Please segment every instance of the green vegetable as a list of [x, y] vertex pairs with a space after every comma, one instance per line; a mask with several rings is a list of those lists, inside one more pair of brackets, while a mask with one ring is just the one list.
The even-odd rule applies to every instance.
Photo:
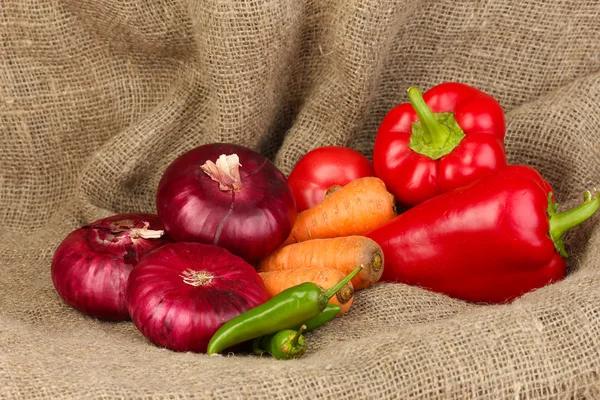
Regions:
[[280, 331], [274, 334], [263, 336], [253, 340], [253, 350], [257, 355], [262, 355], [266, 352], [276, 359], [290, 359], [302, 357], [306, 350], [306, 342], [304, 336], [301, 334], [306, 330], [306, 325], [302, 325], [299, 330], [295, 330], [289, 329]]
[[330, 298], [334, 296], [337, 292], [362, 270], [361, 265], [330, 289], [325, 290], [313, 282], [306, 282], [284, 290], [264, 303], [247, 311], [228, 321], [220, 327], [210, 340], [207, 349], [207, 355], [218, 353], [234, 345], [263, 336], [269, 335], [282, 330], [292, 329], [319, 315], [327, 306]]
[[[325, 309], [319, 314], [317, 316], [310, 319], [303, 324], [306, 326], [306, 332], [314, 330], [325, 324], [334, 318], [340, 313], [341, 309], [340, 305], [329, 303]], [[300, 325], [294, 329], [296, 330], [300, 329]]]

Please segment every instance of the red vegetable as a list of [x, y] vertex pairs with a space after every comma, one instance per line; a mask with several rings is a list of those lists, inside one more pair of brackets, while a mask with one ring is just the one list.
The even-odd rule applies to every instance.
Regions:
[[158, 213], [168, 233], [177, 241], [199, 242], [221, 246], [251, 262], [261, 259], [281, 245], [290, 233], [297, 215], [294, 197], [285, 177], [272, 162], [257, 152], [239, 145], [214, 143], [198, 147], [182, 155], [172, 162], [164, 173], [159, 184], [156, 201]]
[[370, 176], [375, 176], [375, 172], [369, 159], [357, 151], [346, 147], [338, 146], [324, 146], [312, 150], [305, 154], [296, 164], [288, 177], [288, 181], [294, 194], [298, 212], [301, 212], [322, 202], [327, 190], [334, 186], [343, 186], [355, 179]]
[[101, 319], [118, 321], [129, 319], [125, 297], [127, 281], [131, 271], [143, 255], [161, 246], [168, 241], [163, 237], [164, 228], [156, 216], [142, 213], [116, 215], [93, 222], [70, 233], [57, 248], [53, 257], [51, 268], [52, 281], [60, 297], [70, 306], [90, 316]]
[[561, 238], [564, 233], [592, 216], [600, 206], [599, 192], [594, 200], [588, 191], [583, 204], [573, 210], [557, 213], [551, 187], [535, 169], [527, 166], [511, 165], [482, 178], [471, 185], [453, 190], [415, 206], [367, 235], [382, 247], [385, 259], [382, 281], [401, 282], [422, 287], [468, 301], [494, 303], [509, 301], [527, 292], [564, 278], [566, 252]]
[[135, 325], [146, 338], [155, 345], [176, 351], [205, 352], [209, 341], [214, 333], [227, 321], [264, 302], [269, 298], [261, 278], [252, 266], [239, 257], [220, 247], [201, 243], [180, 242], [168, 244], [145, 256], [130, 275], [127, 292], [129, 311]]
[[449, 190], [468, 184], [506, 165], [506, 157], [504, 151], [505, 119], [501, 106], [494, 98], [472, 87], [459, 83], [449, 82], [433, 87], [422, 96], [417, 88], [409, 88], [408, 95], [411, 103], [400, 104], [389, 112], [380, 125], [374, 144], [373, 161], [377, 176], [382, 179], [399, 204], [410, 207]]

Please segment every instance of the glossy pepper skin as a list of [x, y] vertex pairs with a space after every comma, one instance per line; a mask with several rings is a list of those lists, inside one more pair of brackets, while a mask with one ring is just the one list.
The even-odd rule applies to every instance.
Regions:
[[572, 210], [557, 213], [551, 186], [530, 166], [510, 165], [467, 186], [456, 189], [421, 203], [367, 234], [382, 247], [387, 262], [381, 281], [400, 282], [421, 287], [471, 302], [500, 303], [509, 301], [527, 292], [565, 278], [565, 252], [561, 237], [565, 232], [592, 216], [600, 205], [597, 192], [594, 200], [587, 191], [584, 203]]
[[504, 147], [505, 127], [504, 113], [499, 103], [491, 96], [473, 87], [458, 82], [447, 82], [433, 87], [422, 95], [416, 87], [408, 90], [409, 103], [400, 104], [388, 112], [381, 124], [376, 135], [373, 154], [373, 162], [376, 175], [385, 182], [388, 189], [405, 208], [409, 208], [439, 194], [471, 182], [506, 165], [506, 159]]
[[312, 282], [305, 282], [282, 291], [278, 294], [265, 302], [231, 319], [221, 326], [209, 341], [207, 348], [207, 355], [218, 353], [237, 344], [263, 336], [270, 335], [279, 331], [291, 329], [321, 314], [327, 307], [329, 300], [356, 275], [363, 269], [359, 266], [338, 283], [329, 289], [325, 290]]
[[[301, 325], [305, 327], [305, 332], [309, 332], [314, 330], [324, 325], [330, 321], [338, 315], [341, 311], [341, 307], [337, 304], [329, 303], [326, 307], [321, 313], [307, 321], [303, 325]], [[293, 329], [296, 330], [302, 329], [300, 325]]]
[[301, 334], [306, 331], [306, 326], [302, 325], [298, 330], [293, 330], [289, 329], [278, 332], [274, 334], [261, 337], [254, 339], [252, 343], [252, 347], [255, 354], [262, 355], [266, 353], [270, 354], [273, 358], [280, 360], [299, 358], [306, 352], [306, 342], [304, 336]]

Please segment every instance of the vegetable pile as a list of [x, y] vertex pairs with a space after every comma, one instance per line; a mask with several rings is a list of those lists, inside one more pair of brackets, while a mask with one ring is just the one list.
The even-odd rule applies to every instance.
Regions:
[[507, 164], [504, 148], [505, 126], [503, 110], [493, 97], [462, 83], [446, 82], [422, 94], [416, 87], [408, 90], [409, 102], [393, 107], [382, 122], [375, 138], [372, 160], [348, 147], [328, 146], [312, 149], [301, 158], [287, 177], [265, 156], [244, 146], [228, 143], [204, 144], [177, 157], [164, 171], [156, 192], [156, 215], [141, 213], [118, 214], [87, 224], [70, 233], [59, 245], [52, 260], [51, 273], [54, 286], [65, 303], [90, 317], [114, 321], [130, 320], [150, 343], [169, 350], [219, 354], [234, 352], [284, 359], [301, 358], [307, 351], [309, 333], [337, 318], [350, 318], [356, 292], [384, 284], [407, 284], [469, 302], [492, 304], [509, 302], [528, 292], [566, 278], [564, 234], [593, 216], [600, 207], [600, 191], [585, 192], [583, 203], [571, 210], [559, 211], [551, 185], [532, 166]]

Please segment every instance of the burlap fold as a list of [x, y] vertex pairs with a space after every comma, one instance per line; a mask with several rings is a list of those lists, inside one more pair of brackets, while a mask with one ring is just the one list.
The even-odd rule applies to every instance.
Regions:
[[0, 0], [0, 397], [24, 399], [192, 398], [481, 399], [600, 399], [600, 217], [596, 216], [567, 237], [570, 273], [566, 280], [528, 294], [509, 305], [488, 306], [468, 304], [406, 285], [380, 284], [358, 293], [351, 311], [307, 336], [309, 351], [299, 360], [284, 362], [247, 355], [209, 357], [204, 355], [176, 353], [151, 346], [130, 322], [108, 323], [90, 319], [63, 304], [50, 281], [50, 260], [57, 245], [71, 230], [94, 219], [125, 211], [154, 212], [154, 194], [162, 171], [180, 153], [206, 142], [228, 141], [250, 146], [271, 158], [287, 174], [301, 155], [317, 145], [348, 145], [370, 156], [378, 124], [391, 107], [406, 100], [406, 88], [415, 84], [423, 90], [449, 79], [471, 84], [497, 97], [508, 115], [506, 146], [510, 162], [534, 165], [552, 183], [562, 208], [580, 203], [584, 190], [600, 186], [600, 3], [595, 0], [483, 0], [303, 1], [131, 0]]

